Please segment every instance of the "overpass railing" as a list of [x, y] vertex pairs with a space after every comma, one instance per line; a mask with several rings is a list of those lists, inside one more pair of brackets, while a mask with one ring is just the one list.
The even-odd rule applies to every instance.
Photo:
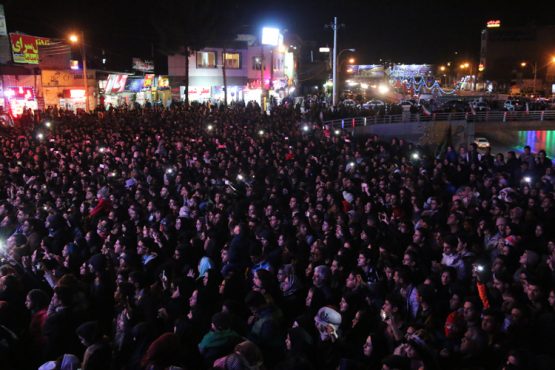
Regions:
[[331, 128], [352, 128], [377, 124], [407, 123], [416, 122], [449, 121], [488, 122], [530, 121], [555, 121], [555, 110], [549, 110], [545, 111], [497, 111], [477, 112], [473, 114], [470, 112], [433, 113], [428, 115], [421, 113], [415, 114], [381, 115], [362, 117], [346, 118], [324, 121], [323, 124]]

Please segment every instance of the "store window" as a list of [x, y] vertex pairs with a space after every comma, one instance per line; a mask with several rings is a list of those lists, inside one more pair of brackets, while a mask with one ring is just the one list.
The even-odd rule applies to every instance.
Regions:
[[261, 57], [259, 56], [257, 56], [252, 58], [252, 69], [255, 70], [261, 70], [262, 63], [261, 61]]
[[241, 62], [240, 53], [231, 52], [233, 53], [226, 52], [225, 55], [225, 67], [229, 69], [240, 69], [241, 67]]
[[200, 51], [196, 53], [197, 68], [215, 68], [217, 67], [216, 62], [216, 52], [212, 51]]

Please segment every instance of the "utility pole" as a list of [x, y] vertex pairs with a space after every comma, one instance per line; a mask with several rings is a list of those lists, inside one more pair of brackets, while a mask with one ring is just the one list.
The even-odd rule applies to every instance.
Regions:
[[83, 77], [85, 93], [85, 112], [88, 112], [90, 108], [89, 105], [89, 97], [88, 84], [87, 67], [86, 46], [85, 47], [84, 31], [82, 31], [81, 34], [82, 57], [83, 71]]
[[333, 85], [332, 94], [333, 94], [332, 99], [332, 104], [334, 108], [337, 104], [337, 27], [338, 29], [337, 17], [334, 17], [332, 27], [334, 34], [333, 55], [332, 78]]
[[260, 64], [261, 78], [260, 82], [261, 94], [261, 100], [260, 105], [263, 112], [265, 111], [264, 106], [265, 91], [264, 80], [264, 47], [262, 43], [261, 44]]

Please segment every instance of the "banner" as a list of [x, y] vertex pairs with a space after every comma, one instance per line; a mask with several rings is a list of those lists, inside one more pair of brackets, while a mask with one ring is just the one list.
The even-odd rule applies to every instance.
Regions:
[[12, 52], [12, 55], [14, 63], [31, 64], [39, 64], [39, 46], [44, 45], [50, 45], [50, 39], [46, 38], [27, 35], [12, 33], [10, 33], [10, 40]]
[[124, 74], [110, 74], [107, 80], [107, 84], [105, 92], [107, 94], [115, 94], [123, 92], [125, 87], [128, 75]]
[[143, 87], [146, 88], [151, 88], [153, 85], [155, 75], [153, 74], [145, 74], [144, 79]]
[[157, 78], [157, 88], [160, 90], [169, 89], [169, 80], [168, 76], [162, 76], [162, 75]]
[[144, 60], [140, 58], [132, 58], [133, 68], [133, 69], [144, 72], [153, 72], [154, 70], [154, 62], [151, 60]]

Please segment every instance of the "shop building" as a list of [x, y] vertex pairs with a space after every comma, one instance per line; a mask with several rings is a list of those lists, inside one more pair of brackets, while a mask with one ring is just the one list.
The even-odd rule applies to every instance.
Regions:
[[[226, 46], [207, 47], [189, 54], [189, 101], [210, 102], [224, 102], [224, 65], [227, 85], [227, 99], [228, 103], [235, 101], [256, 101], [261, 104], [263, 96], [273, 96], [277, 98], [283, 98], [295, 89], [296, 71], [294, 54], [283, 44], [283, 40], [277, 46], [262, 45], [253, 37], [247, 37], [243, 35], [240, 39]], [[185, 73], [186, 64], [185, 55], [168, 55], [168, 69], [171, 87], [174, 98], [184, 101], [186, 80]]]
[[170, 104], [172, 100], [168, 76], [151, 74], [137, 75], [122, 73], [110, 72], [104, 79], [98, 81], [100, 100], [100, 104], [106, 107], [113, 106], [115, 107], [125, 105], [132, 106], [136, 104], [143, 106], [147, 104], [160, 104], [166, 106]]

